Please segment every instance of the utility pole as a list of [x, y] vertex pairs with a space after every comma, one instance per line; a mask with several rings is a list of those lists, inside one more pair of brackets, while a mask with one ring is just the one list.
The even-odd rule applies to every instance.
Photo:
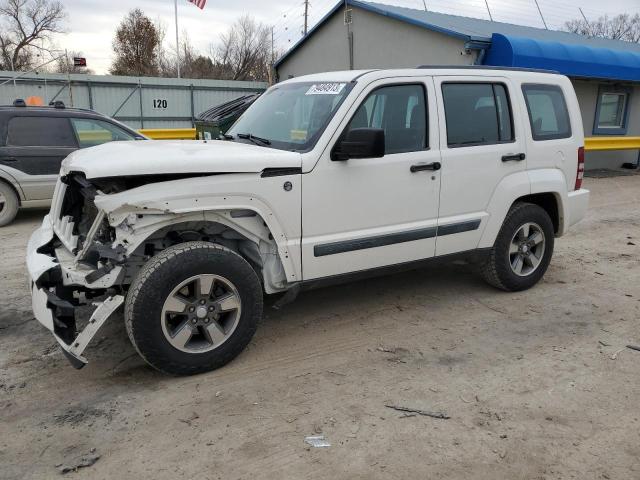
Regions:
[[74, 106], [73, 99], [73, 95], [71, 82], [70, 71], [71, 69], [69, 61], [68, 51], [65, 48], [65, 58], [67, 69], [68, 85], [70, 101], [70, 106], [72, 107]]
[[541, 18], [545, 28], [546, 29], [548, 30], [548, 27], [544, 18], [537, 0], [534, 0], [535, 3]]
[[269, 80], [270, 86], [274, 84], [275, 71], [274, 73], [274, 55], [275, 57], [274, 48], [274, 28], [272, 25], [271, 30], [271, 60], [269, 72]]
[[306, 36], [308, 31], [308, 16], [309, 4], [309, 0], [304, 0], [304, 28], [303, 32], [304, 36]]
[[179, 41], [178, 18], [178, 11], [177, 0], [174, 0], [175, 27], [176, 47], [177, 69], [177, 77], [179, 78], [181, 77], [180, 66], [180, 48]]

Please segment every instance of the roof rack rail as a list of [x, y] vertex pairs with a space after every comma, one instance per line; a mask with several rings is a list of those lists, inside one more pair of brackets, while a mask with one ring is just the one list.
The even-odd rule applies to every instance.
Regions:
[[27, 106], [25, 100], [23, 99], [16, 99], [15, 101], [14, 99], [13, 106], [16, 107], [25, 107]]
[[527, 72], [559, 74], [560, 72], [553, 70], [519, 67], [505, 67], [501, 66], [479, 65], [420, 65], [415, 68], [420, 69], [467, 69], [472, 70], [476, 69], [483, 70], [492, 70], [515, 71]]

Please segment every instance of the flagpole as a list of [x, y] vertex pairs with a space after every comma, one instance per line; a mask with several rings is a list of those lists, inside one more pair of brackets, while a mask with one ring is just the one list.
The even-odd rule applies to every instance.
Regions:
[[179, 41], [178, 18], [178, 11], [177, 0], [174, 0], [175, 25], [176, 45], [177, 67], [177, 77], [179, 78], [181, 77], [180, 70], [180, 50]]

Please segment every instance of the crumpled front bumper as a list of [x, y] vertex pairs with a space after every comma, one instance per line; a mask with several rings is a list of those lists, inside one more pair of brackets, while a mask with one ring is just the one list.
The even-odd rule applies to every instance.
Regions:
[[[66, 356], [75, 368], [81, 368], [88, 362], [81, 354], [100, 328], [112, 314], [124, 301], [124, 297], [120, 295], [109, 296], [104, 301], [94, 303], [95, 309], [86, 327], [80, 333], [76, 332], [74, 315], [76, 306], [72, 302], [57, 295], [56, 286], [62, 287], [61, 276], [58, 272], [61, 268], [56, 257], [43, 252], [43, 248], [53, 240], [55, 235], [48, 214], [43, 220], [42, 225], [30, 237], [27, 249], [27, 268], [29, 273], [33, 312], [36, 319], [51, 332]], [[47, 285], [43, 285], [46, 276]]]

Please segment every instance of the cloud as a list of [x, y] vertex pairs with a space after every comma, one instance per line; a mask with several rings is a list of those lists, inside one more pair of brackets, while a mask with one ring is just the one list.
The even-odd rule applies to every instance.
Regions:
[[[112, 55], [112, 42], [117, 26], [131, 8], [140, 8], [151, 18], [162, 23], [166, 30], [167, 48], [174, 48], [174, 2], [170, 0], [137, 0], [134, 4], [128, 0], [63, 0], [68, 14], [67, 27], [68, 33], [58, 36], [57, 41], [62, 48], [83, 52], [91, 69], [98, 73], [106, 73], [111, 63]], [[208, 51], [209, 45], [217, 43], [221, 34], [240, 16], [248, 13], [262, 23], [274, 26], [276, 42], [279, 49], [289, 47], [299, 39], [302, 26], [303, 0], [235, 0], [231, 2], [220, 0], [209, 0], [203, 11], [183, 0], [178, 0], [180, 32], [186, 31], [194, 47], [203, 52]], [[578, 6], [582, 6], [588, 18], [595, 18], [605, 13], [614, 14], [622, 12], [639, 13], [638, 0], [610, 0], [605, 4], [600, 0], [578, 0], [564, 1], [561, 6], [551, 0], [538, 0], [551, 28], [558, 28], [566, 20], [580, 17]], [[496, 20], [542, 26], [533, 2], [529, 0], [488, 0]], [[481, 17], [486, 14], [484, 3], [476, 0], [426, 0], [428, 7], [437, 11], [455, 14]], [[311, 24], [318, 21], [338, 0], [313, 0], [310, 4], [310, 16]], [[422, 0], [374, 0], [380, 3], [386, 3], [415, 8], [422, 8]]]

